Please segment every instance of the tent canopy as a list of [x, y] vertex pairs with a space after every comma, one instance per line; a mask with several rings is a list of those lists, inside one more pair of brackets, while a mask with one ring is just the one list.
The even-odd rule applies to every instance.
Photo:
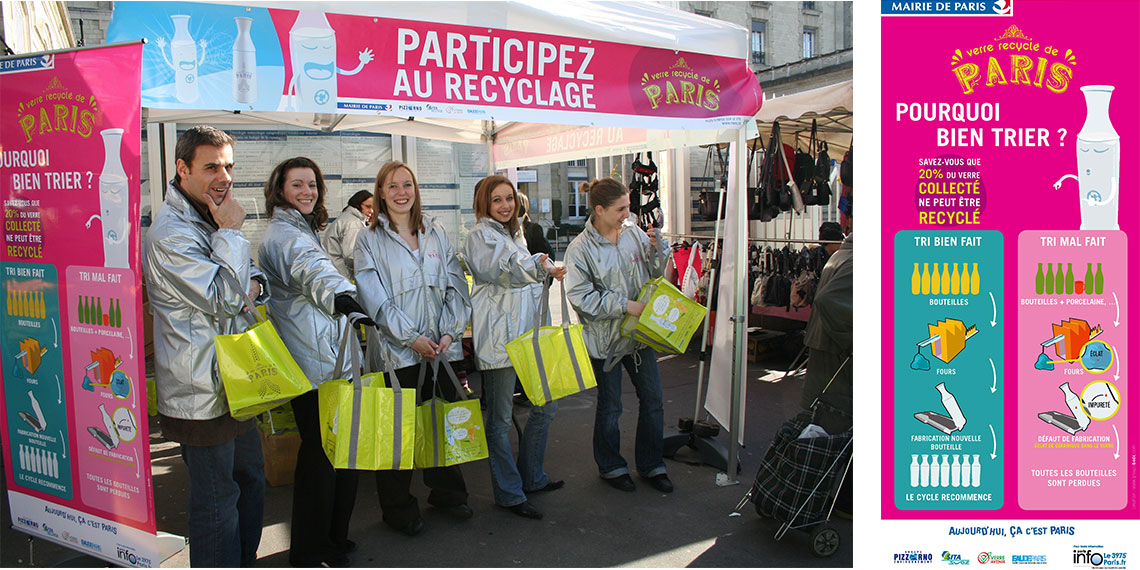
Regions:
[[[382, 2], [248, 2], [239, 7], [225, 2], [117, 3], [108, 40], [148, 37], [149, 57], [144, 58], [144, 104], [146, 122], [213, 122], [281, 124], [330, 132], [349, 130], [394, 134], [473, 144], [491, 144], [496, 167], [519, 166], [730, 141], [761, 105], [760, 86], [746, 64], [749, 52], [747, 31], [736, 25], [645, 2]], [[176, 14], [189, 14], [189, 36], [195, 40], [212, 30], [230, 30], [236, 17], [252, 17], [261, 94], [258, 100], [240, 104], [229, 98], [230, 64], [215, 69], [199, 62], [198, 87], [189, 95], [172, 60], [175, 32], [170, 22]], [[325, 67], [333, 69], [332, 100], [317, 108], [303, 96], [305, 76], [296, 53], [305, 54], [294, 44], [300, 23], [324, 25], [335, 53]], [[567, 103], [575, 89], [593, 88], [595, 108], [571, 108], [540, 100], [543, 86], [549, 89], [561, 83]], [[511, 70], [510, 54], [525, 51], [526, 69]], [[534, 86], [533, 105], [525, 104], [523, 82]], [[421, 92], [420, 77], [437, 83], [430, 95]], [[451, 49], [466, 56], [462, 63], [451, 58]], [[355, 73], [352, 68], [359, 48], [361, 62]], [[363, 54], [365, 45], [372, 55], [369, 62]], [[500, 84], [503, 92], [487, 94]], [[517, 80], [517, 91], [505, 87]], [[400, 77], [408, 83], [401, 92]]]
[[769, 133], [772, 122], [779, 121], [784, 142], [794, 147], [799, 142], [809, 141], [813, 118], [817, 123], [817, 139], [828, 142], [829, 146], [845, 149], [850, 147], [853, 130], [853, 84], [852, 79], [839, 83], [789, 95], [767, 99], [754, 118], [761, 123], [760, 132]]

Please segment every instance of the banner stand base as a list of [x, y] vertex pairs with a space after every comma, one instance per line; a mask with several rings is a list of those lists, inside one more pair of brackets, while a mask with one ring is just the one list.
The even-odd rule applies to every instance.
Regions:
[[165, 561], [185, 549], [187, 545], [187, 541], [185, 537], [161, 531], [156, 533], [157, 543], [157, 549], [160, 561]]

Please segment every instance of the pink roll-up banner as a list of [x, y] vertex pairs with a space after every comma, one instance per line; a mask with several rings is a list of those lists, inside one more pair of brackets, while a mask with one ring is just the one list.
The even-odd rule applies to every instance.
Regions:
[[6, 298], [0, 359], [2, 366], [3, 451], [13, 528], [124, 566], [158, 566], [147, 417], [140, 273], [140, 77], [141, 43], [0, 59], [0, 146], [3, 166], [0, 187], [5, 215], [1, 269]]

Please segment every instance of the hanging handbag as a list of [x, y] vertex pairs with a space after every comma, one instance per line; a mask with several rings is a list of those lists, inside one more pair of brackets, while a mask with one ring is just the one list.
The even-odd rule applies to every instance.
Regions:
[[[318, 399], [322, 446], [332, 466], [338, 469], [378, 470], [407, 470], [413, 468], [416, 436], [416, 391], [412, 388], [402, 388], [394, 372], [361, 374], [360, 348], [353, 330], [356, 320], [364, 315], [353, 313], [342, 334], [335, 370], [342, 370], [345, 356], [350, 355], [352, 368], [349, 378], [323, 382], [318, 389]], [[367, 334], [369, 352], [364, 362], [375, 362], [378, 342], [374, 331]]]
[[580, 324], [570, 324], [569, 317], [570, 313], [564, 283], [561, 287], [561, 295], [563, 322], [561, 326], [541, 326], [549, 311], [549, 291], [553, 279], [548, 277], [545, 281], [534, 328], [523, 335], [508, 342], [505, 347], [520, 382], [529, 400], [536, 406], [541, 406], [560, 398], [581, 392], [597, 386]]
[[[430, 366], [434, 377], [432, 398], [416, 407], [415, 468], [427, 468], [449, 466], [484, 459], [489, 457], [479, 400], [468, 398], [449, 362], [441, 354], [430, 360]], [[439, 391], [439, 367], [443, 368], [460, 400], [455, 402], [449, 402], [443, 399]], [[421, 364], [418, 386], [422, 387], [429, 367], [429, 361], [423, 360]]]
[[[831, 187], [829, 181], [832, 169], [831, 162], [828, 152], [828, 144], [824, 141], [819, 141], [819, 151], [816, 158], [814, 179], [815, 177], [815, 185], [813, 189], [813, 204], [818, 205], [825, 206], [829, 204], [831, 199]], [[813, 118], [813, 139], [815, 139], [816, 127], [815, 121]]]
[[849, 148], [845, 154], [840, 169], [840, 180], [844, 186], [853, 187], [853, 158], [852, 156], [853, 148]]
[[239, 420], [248, 419], [310, 391], [313, 387], [293, 358], [271, 322], [263, 317], [246, 291], [228, 269], [222, 268], [218, 273], [224, 283], [243, 294], [245, 310], [242, 314], [251, 323], [244, 333], [214, 336], [218, 371], [222, 381], [231, 416]]

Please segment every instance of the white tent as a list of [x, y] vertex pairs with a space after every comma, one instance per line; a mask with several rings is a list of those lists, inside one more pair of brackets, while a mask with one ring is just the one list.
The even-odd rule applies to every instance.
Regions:
[[[174, 84], [149, 103], [144, 69], [144, 120], [151, 125], [182, 122], [253, 123], [282, 124], [325, 131], [360, 130], [458, 142], [488, 145], [491, 156], [490, 169], [638, 152], [666, 150], [719, 142], [734, 142], [727, 199], [736, 215], [728, 221], [727, 242], [722, 271], [736, 271], [733, 283], [744, 283], [747, 223], [743, 189], [746, 184], [744, 141], [757, 135], [751, 115], [761, 106], [759, 84], [736, 89], [716, 83], [723, 97], [742, 99], [718, 117], [693, 118], [632, 112], [580, 112], [486, 105], [483, 119], [451, 118], [470, 109], [461, 105], [433, 109], [431, 105], [372, 104], [365, 112], [354, 106], [352, 112], [284, 112], [278, 109], [224, 104], [202, 105], [174, 98]], [[724, 77], [755, 79], [746, 65], [750, 55], [747, 31], [735, 25], [646, 2], [590, 2], [572, 0], [556, 2], [394, 2], [372, 3], [342, 2], [244, 2], [243, 9], [310, 12], [353, 17], [362, 22], [388, 20], [409, 28], [425, 23], [438, 27], [449, 49], [453, 29], [529, 34], [539, 45], [543, 37], [591, 46], [589, 50], [618, 45], [639, 56], [650, 51], [669, 63], [655, 68], [680, 72], [712, 70]], [[161, 13], [179, 13], [202, 3], [147, 3], [145, 9], [134, 3], [118, 3], [115, 9], [155, 12], [136, 16], [133, 25], [113, 26], [108, 41], [153, 34], [153, 21], [166, 21]], [[663, 204], [688, 202], [688, 182], [677, 175], [680, 153], [671, 160], [663, 156], [661, 176]], [[734, 301], [736, 355], [742, 355], [745, 338], [746, 293], [741, 286], [731, 297]], [[736, 357], [733, 392], [738, 398], [746, 361]], [[151, 142], [151, 164], [173, 163], [171, 143], [164, 156], [154, 156], [160, 146]], [[212, 10], [196, 12], [199, 19], [209, 18], [211, 13], [237, 9], [228, 3], [210, 2]], [[648, 70], [644, 76], [619, 78], [622, 90], [651, 79]], [[722, 66], [690, 67], [686, 59], [713, 61]], [[735, 478], [736, 452], [729, 457], [729, 478]], [[395, 55], [386, 51], [380, 64], [391, 64]], [[360, 34], [344, 34], [339, 41], [360, 40]], [[739, 418], [732, 419], [728, 428], [739, 434]], [[676, 99], [692, 96], [692, 92], [668, 93]], [[595, 63], [598, 76], [610, 62]], [[569, 144], [546, 144], [560, 137]], [[733, 111], [750, 107], [743, 117]]]

